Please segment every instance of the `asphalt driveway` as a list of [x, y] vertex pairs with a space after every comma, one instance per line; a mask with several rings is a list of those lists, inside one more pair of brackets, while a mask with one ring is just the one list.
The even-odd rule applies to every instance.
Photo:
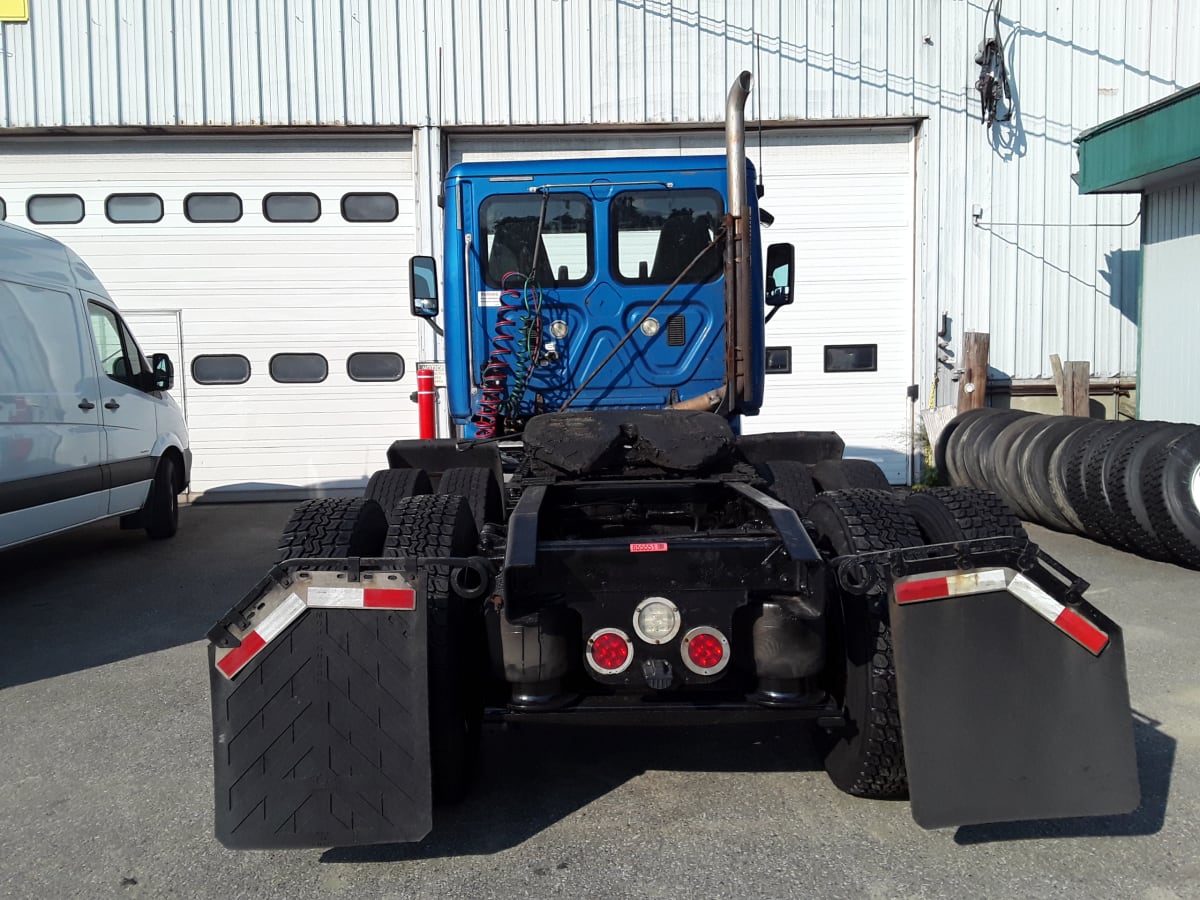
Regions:
[[1194, 644], [1200, 633], [1200, 573], [1140, 559], [1084, 540], [1031, 528], [1035, 539], [1094, 584], [1088, 598], [1124, 626], [1144, 800], [1129, 816], [926, 831], [913, 824], [906, 804], [856, 801], [829, 784], [805, 727], [778, 725], [713, 729], [527, 728], [486, 733], [482, 783], [467, 803], [438, 815], [433, 835], [420, 844], [323, 851], [235, 852], [224, 850], [211, 835], [211, 751], [204, 632], [263, 572], [291, 504], [188, 506], [177, 539], [160, 544], [105, 523], [0, 555], [0, 826], [0, 895], [7, 897], [374, 897], [602, 896], [607, 897], [956, 897], [1063, 896], [1200, 897], [1200, 689]]

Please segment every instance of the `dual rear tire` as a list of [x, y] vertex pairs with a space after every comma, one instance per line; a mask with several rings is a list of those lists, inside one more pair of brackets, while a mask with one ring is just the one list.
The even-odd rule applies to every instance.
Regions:
[[[846, 724], [824, 736], [825, 769], [836, 786], [851, 795], [877, 799], [898, 799], [907, 796], [908, 787], [888, 602], [886, 595], [853, 595], [831, 586], [828, 614], [829, 640], [826, 687], [843, 712]], [[872, 489], [853, 489], [819, 494], [807, 512], [817, 534], [818, 548], [827, 556], [844, 556], [989, 537], [1026, 537], [1019, 520], [996, 494], [978, 489], [948, 488], [917, 491], [903, 499], [892, 492]]]
[[[452, 589], [449, 566], [425, 566], [429, 718], [433, 795], [436, 802], [454, 802], [462, 798], [471, 782], [478, 754], [482, 709], [482, 690], [485, 658], [482, 641], [482, 617]], [[280, 542], [278, 560], [324, 556], [336, 560], [357, 556], [426, 557], [469, 556], [477, 551], [477, 534], [472, 513], [465, 499], [456, 495], [425, 494], [400, 497], [392, 507], [390, 521], [377, 501], [371, 498], [311, 500], [297, 507], [286, 526]]]

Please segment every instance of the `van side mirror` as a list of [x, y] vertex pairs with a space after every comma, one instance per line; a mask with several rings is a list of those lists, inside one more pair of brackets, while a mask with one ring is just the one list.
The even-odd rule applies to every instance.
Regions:
[[153, 353], [151, 360], [153, 390], [162, 391], [170, 391], [174, 385], [174, 369], [171, 361], [167, 354], [161, 353]]
[[765, 302], [767, 306], [777, 308], [793, 303], [794, 273], [795, 252], [792, 244], [773, 244], [768, 247], [766, 265], [766, 283]]
[[414, 316], [432, 320], [439, 314], [438, 283], [436, 262], [433, 257], [423, 256], [410, 257], [409, 274], [409, 282], [411, 298], [411, 311]]

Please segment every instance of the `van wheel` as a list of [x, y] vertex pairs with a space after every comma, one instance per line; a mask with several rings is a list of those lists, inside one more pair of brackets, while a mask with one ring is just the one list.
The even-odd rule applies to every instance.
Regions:
[[175, 536], [178, 526], [178, 489], [176, 477], [176, 464], [170, 456], [163, 456], [159, 461], [145, 509], [145, 529], [149, 538], [157, 540], [165, 539]]

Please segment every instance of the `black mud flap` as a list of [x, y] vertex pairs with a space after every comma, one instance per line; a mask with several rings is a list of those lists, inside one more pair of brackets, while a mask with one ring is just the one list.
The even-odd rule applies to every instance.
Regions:
[[1114, 622], [1081, 599], [1086, 585], [1028, 545], [1023, 552], [994, 553], [991, 564], [977, 557], [968, 571], [927, 562], [894, 581], [889, 600], [903, 738], [913, 818], [925, 828], [1021, 820], [1124, 814], [1138, 807], [1139, 790], [1122, 632]]
[[425, 612], [417, 591], [395, 574], [364, 575], [361, 582], [347, 583], [345, 573], [291, 571], [279, 583], [258, 589], [210, 632], [209, 661], [213, 714], [216, 834], [225, 847], [244, 849], [323, 847], [421, 840], [432, 827]]

